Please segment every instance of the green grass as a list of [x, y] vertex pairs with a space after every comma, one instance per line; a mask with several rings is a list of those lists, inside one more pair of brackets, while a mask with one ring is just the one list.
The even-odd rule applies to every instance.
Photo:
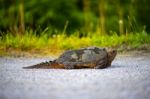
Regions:
[[11, 50], [19, 51], [36, 52], [40, 54], [43, 53], [48, 53], [52, 54], [53, 53], [57, 53], [63, 50], [73, 49], [90, 46], [112, 47], [115, 48], [125, 50], [126, 48], [135, 49], [142, 47], [143, 45], [150, 46], [150, 35], [149, 35], [146, 33], [131, 33], [127, 35], [123, 35], [119, 36], [116, 34], [114, 34], [110, 36], [109, 35], [101, 36], [95, 33], [92, 34], [94, 35], [91, 35], [84, 37], [79, 38], [76, 32], [73, 35], [67, 36], [63, 34], [59, 35], [53, 35], [53, 37], [49, 37], [48, 35], [43, 33], [43, 35], [39, 36], [36, 35], [31, 31], [28, 32], [26, 32], [23, 36], [17, 35], [13, 35], [10, 33], [6, 34], [8, 35], [3, 35], [0, 39], [0, 54], [4, 53], [8, 53], [9, 54]]

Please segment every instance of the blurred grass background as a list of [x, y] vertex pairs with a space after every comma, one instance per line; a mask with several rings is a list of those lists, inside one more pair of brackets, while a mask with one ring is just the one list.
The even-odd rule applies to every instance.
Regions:
[[56, 1], [50, 0], [43, 0], [39, 1], [35, 0], [0, 0], [0, 54], [9, 53], [14, 50], [19, 52], [20, 51], [32, 52], [43, 53], [55, 53], [60, 52], [64, 50], [82, 48], [80, 47], [95, 46], [108, 47], [115, 48], [121, 51], [126, 50], [135, 49], [133, 50], [144, 49], [148, 49], [150, 45], [150, 19], [149, 21], [150, 13], [150, 6], [149, 8], [150, 0], [144, 0], [141, 1], [137, 0], [102, 0], [54, 0]]

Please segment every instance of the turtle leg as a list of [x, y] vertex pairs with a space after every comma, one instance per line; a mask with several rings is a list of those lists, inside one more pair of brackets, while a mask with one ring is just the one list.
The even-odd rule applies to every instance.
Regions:
[[65, 69], [74, 69], [75, 67], [73, 66], [75, 65], [68, 62], [65, 62], [64, 65]]
[[100, 60], [94, 68], [95, 69], [102, 69], [107, 67], [107, 62], [105, 58], [104, 60]]

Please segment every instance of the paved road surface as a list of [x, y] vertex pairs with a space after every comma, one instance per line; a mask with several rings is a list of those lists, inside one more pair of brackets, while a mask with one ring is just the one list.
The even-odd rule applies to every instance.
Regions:
[[52, 58], [16, 58], [4, 57], [0, 57], [0, 99], [150, 99], [150, 54], [137, 55], [120, 55], [112, 62], [112, 67], [105, 69], [95, 70], [97, 69], [82, 69], [78, 70], [44, 69], [32, 69], [30, 70], [22, 69], [23, 65], [24, 66], [32, 65]]

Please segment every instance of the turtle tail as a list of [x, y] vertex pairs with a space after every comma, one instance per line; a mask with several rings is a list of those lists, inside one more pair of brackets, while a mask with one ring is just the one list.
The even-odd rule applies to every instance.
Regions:
[[55, 60], [53, 61], [43, 62], [38, 64], [26, 67], [23, 67], [23, 69], [39, 69], [39, 68], [43, 69], [47, 69], [58, 68], [63, 68], [64, 66], [55, 62]]

